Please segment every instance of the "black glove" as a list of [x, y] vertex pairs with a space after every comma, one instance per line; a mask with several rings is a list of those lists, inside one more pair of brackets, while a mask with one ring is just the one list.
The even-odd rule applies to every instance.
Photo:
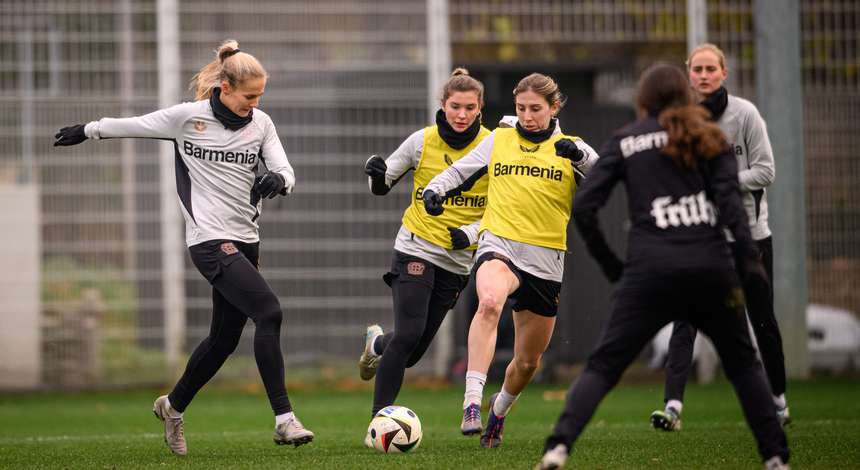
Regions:
[[387, 170], [387, 166], [384, 159], [374, 154], [366, 163], [364, 171], [369, 176], [374, 179], [384, 177]]
[[467, 235], [462, 229], [449, 227], [448, 230], [450, 234], [453, 250], [461, 250], [469, 247], [471, 243]]
[[555, 142], [556, 155], [570, 160], [574, 163], [578, 163], [584, 159], [585, 153], [577, 146], [573, 140], [565, 138], [562, 138]]
[[768, 276], [761, 261], [757, 258], [749, 257], [744, 257], [736, 262], [736, 269], [740, 278], [743, 287], [745, 291], [753, 290], [757, 291], [770, 289]]
[[425, 190], [422, 195], [423, 200], [425, 209], [428, 214], [432, 216], [437, 216], [442, 214], [444, 210], [443, 206], [444, 198], [443, 198], [431, 190]]
[[601, 264], [601, 268], [604, 273], [607, 279], [613, 284], [619, 281], [623, 273], [623, 262], [616, 258], [611, 259], [613, 260], [609, 260], [603, 264]]
[[285, 187], [285, 179], [281, 174], [272, 171], [268, 171], [264, 174], [256, 178], [252, 190], [258, 193], [261, 198], [273, 198], [284, 191]]
[[88, 139], [84, 131], [85, 125], [81, 124], [72, 126], [61, 128], [58, 133], [55, 134], [55, 139], [54, 146], [67, 146], [76, 145]]

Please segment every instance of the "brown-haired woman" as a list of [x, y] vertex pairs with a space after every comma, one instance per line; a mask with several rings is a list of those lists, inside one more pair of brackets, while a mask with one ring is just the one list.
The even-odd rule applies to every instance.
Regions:
[[[421, 197], [424, 187], [432, 178], [475, 148], [491, 132], [481, 125], [480, 112], [483, 105], [484, 84], [469, 75], [466, 69], [456, 68], [443, 87], [435, 125], [416, 130], [386, 159], [374, 155], [364, 164], [371, 191], [375, 195], [385, 195], [409, 170], [414, 170], [411, 204], [405, 211], [394, 245], [394, 253], [390, 271], [383, 278], [391, 288], [394, 310], [394, 330], [384, 335], [378, 324], [368, 327], [365, 336], [365, 347], [359, 361], [360, 377], [366, 381], [376, 376], [372, 411], [374, 415], [394, 402], [402, 385], [405, 369], [414, 366], [425, 353], [447, 313], [453, 306], [466, 283], [473, 261], [478, 224], [484, 213], [487, 199], [487, 177], [478, 175], [462, 188], [460, 193], [446, 203], [445, 217], [431, 217], [425, 210]], [[364, 444], [372, 447], [369, 433]]]
[[[789, 453], [785, 435], [777, 419], [768, 384], [749, 337], [738, 278], [751, 282], [767, 282], [749, 229], [738, 186], [737, 164], [719, 128], [708, 121], [706, 111], [693, 103], [685, 73], [677, 67], [662, 64], [649, 67], [640, 78], [637, 102], [642, 118], [618, 130], [601, 151], [601, 157], [580, 190], [575, 202], [574, 218], [588, 248], [611, 282], [620, 281], [609, 322], [585, 370], [568, 392], [565, 408], [545, 446], [545, 453], [538, 468], [562, 468], [573, 444], [606, 394], [614, 387], [625, 369], [660, 328], [674, 320], [688, 320], [714, 341], [727, 375], [735, 389], [766, 468], [787, 468]], [[609, 247], [599, 227], [597, 213], [620, 181], [625, 185], [632, 223], [626, 262], [622, 263]], [[724, 226], [736, 239], [731, 251], [723, 233]]]
[[[502, 442], [505, 418], [519, 395], [531, 380], [550, 341], [555, 325], [567, 243], [566, 235], [576, 183], [574, 171], [586, 172], [597, 159], [597, 153], [581, 139], [564, 135], [555, 117], [565, 102], [556, 82], [546, 75], [535, 73], [522, 79], [513, 91], [517, 117], [514, 128], [497, 128], [468, 155], [437, 176], [428, 184], [423, 196], [428, 214], [444, 216], [441, 201], [452, 197], [460, 186], [476, 175], [489, 173], [487, 209], [481, 223], [474, 273], [479, 305], [470, 326], [468, 338], [468, 358], [461, 430], [464, 435], [482, 433], [479, 444], [486, 448], [497, 448]], [[512, 299], [515, 334], [514, 355], [507, 367], [501, 391], [490, 396], [487, 424], [483, 427], [480, 411], [486, 376], [494, 355], [500, 314], [508, 298]]]
[[295, 416], [285, 387], [284, 362], [280, 345], [280, 331], [283, 314], [278, 298], [258, 270], [259, 246], [258, 220], [262, 199], [288, 194], [295, 183], [295, 176], [271, 118], [257, 108], [269, 75], [255, 57], [239, 50], [237, 41], [227, 40], [218, 48], [215, 59], [201, 69], [190, 82], [198, 101], [173, 106], [142, 116], [118, 119], [106, 118], [61, 129], [55, 136], [55, 146], [75, 145], [89, 139], [134, 137], [169, 140], [175, 144], [177, 190], [186, 228], [186, 241], [193, 263], [212, 286], [213, 310], [209, 336], [200, 343], [190, 357], [183, 375], [170, 393], [155, 400], [153, 411], [164, 423], [165, 441], [172, 452], [184, 456], [187, 452], [182, 414], [196, 394], [214, 375], [237, 346], [248, 317], [255, 323], [254, 354], [275, 418], [274, 443], [300, 445], [311, 441], [314, 436]]

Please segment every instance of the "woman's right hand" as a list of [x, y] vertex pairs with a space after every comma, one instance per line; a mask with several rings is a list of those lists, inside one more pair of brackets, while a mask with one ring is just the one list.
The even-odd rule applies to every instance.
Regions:
[[365, 173], [372, 178], [375, 179], [382, 177], [384, 177], [387, 170], [387, 166], [384, 159], [376, 155], [372, 155], [367, 161], [365, 167]]
[[445, 211], [442, 205], [445, 199], [439, 195], [431, 190], [425, 190], [422, 195], [423, 202], [427, 213], [432, 216], [436, 216], [440, 215]]
[[55, 134], [55, 139], [54, 146], [67, 146], [76, 145], [88, 139], [84, 131], [85, 125], [81, 124], [71, 126], [61, 128], [58, 133]]
[[452, 248], [455, 250], [461, 250], [469, 247], [471, 244], [467, 234], [462, 230], [458, 228], [448, 227], [449, 232], [452, 244]]

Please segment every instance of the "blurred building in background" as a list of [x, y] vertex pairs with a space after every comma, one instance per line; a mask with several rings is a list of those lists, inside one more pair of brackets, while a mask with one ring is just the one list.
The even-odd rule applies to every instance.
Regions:
[[[51, 136], [59, 127], [109, 116], [135, 116], [158, 108], [158, 2], [154, 0], [0, 0], [0, 205], [3, 209], [2, 249], [8, 262], [0, 274], [0, 388], [50, 388], [122, 386], [168, 382], [176, 371], [166, 369], [164, 300], [158, 142], [139, 140], [113, 140], [54, 150]], [[299, 179], [293, 195], [264, 203], [261, 270], [280, 296], [286, 315], [283, 339], [288, 368], [356, 360], [364, 327], [373, 321], [391, 327], [390, 294], [380, 277], [387, 269], [394, 237], [412, 185], [405, 179], [388, 198], [370, 196], [361, 167], [369, 155], [391, 153], [410, 132], [429, 124], [428, 96], [439, 96], [428, 84], [427, 6], [423, 0], [243, 2], [187, 0], [178, 2], [180, 76], [184, 83], [213, 56], [213, 50], [226, 38], [237, 38], [242, 49], [258, 57], [271, 75], [261, 107], [273, 118]], [[511, 89], [519, 79], [534, 70], [554, 75], [570, 99], [560, 118], [565, 129], [598, 147], [614, 128], [633, 117], [631, 102], [637, 72], [657, 59], [681, 64], [686, 54], [686, 3], [682, 0], [633, 1], [479, 0], [448, 4], [453, 65], [464, 65], [488, 86], [484, 120], [491, 129], [501, 115], [513, 113]], [[806, 174], [807, 219], [810, 301], [860, 311], [860, 161], [855, 152], [860, 146], [860, 2], [803, 0], [801, 6]], [[606, 312], [610, 289], [574, 234], [553, 354], [562, 361], [580, 360], [593, 345]], [[729, 54], [729, 88], [733, 93], [755, 100], [755, 49], [752, 0], [707, 1], [708, 38]], [[210, 288], [185, 257], [183, 354], [195, 346], [209, 331]], [[245, 340], [219, 377], [254, 376], [250, 321]], [[624, 210], [616, 193], [606, 223], [619, 247], [624, 243]], [[452, 332], [462, 338], [465, 319]]]

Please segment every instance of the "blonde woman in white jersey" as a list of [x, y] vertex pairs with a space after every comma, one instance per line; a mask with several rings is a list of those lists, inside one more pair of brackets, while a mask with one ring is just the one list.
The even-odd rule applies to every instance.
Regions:
[[280, 345], [280, 330], [283, 314], [277, 297], [258, 270], [259, 246], [258, 218], [262, 199], [288, 194], [296, 182], [294, 174], [270, 116], [257, 109], [268, 78], [266, 71], [255, 57], [239, 50], [237, 41], [228, 40], [219, 47], [215, 59], [194, 76], [190, 83], [198, 101], [180, 104], [138, 117], [102, 119], [61, 129], [55, 136], [55, 146], [76, 145], [86, 140], [131, 137], [170, 140], [175, 146], [177, 192], [186, 227], [186, 240], [193, 263], [212, 286], [213, 308], [210, 334], [194, 350], [182, 376], [171, 392], [155, 401], [153, 411], [164, 423], [166, 444], [174, 454], [187, 454], [183, 413], [195, 395], [214, 375], [237, 346], [248, 317], [255, 323], [254, 354], [276, 421], [274, 443], [301, 445], [311, 441], [315, 435], [303, 426], [293, 412], [284, 383], [284, 363]]

